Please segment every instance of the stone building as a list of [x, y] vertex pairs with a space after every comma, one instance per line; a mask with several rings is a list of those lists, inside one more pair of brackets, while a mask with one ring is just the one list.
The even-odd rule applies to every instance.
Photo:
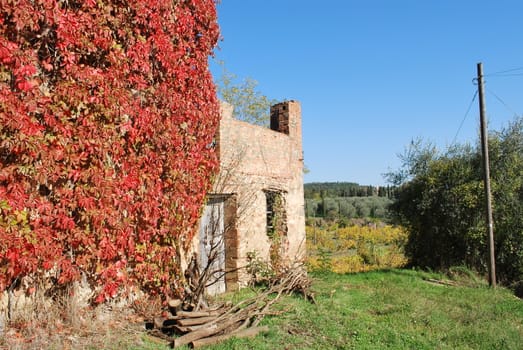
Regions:
[[226, 271], [225, 275], [217, 275], [219, 281], [210, 288], [209, 293], [217, 293], [236, 289], [249, 281], [250, 277], [244, 268], [253, 257], [272, 264], [288, 264], [304, 258], [305, 250], [305, 227], [303, 181], [303, 160], [300, 104], [296, 101], [288, 101], [272, 106], [270, 112], [270, 128], [253, 125], [233, 118], [233, 107], [225, 103], [221, 105], [221, 120], [215, 146], [219, 155], [220, 163], [220, 170], [215, 182], [213, 191], [209, 196], [201, 219], [198, 245], [200, 269], [207, 265], [209, 253], [216, 254], [213, 263], [216, 270]]
[[[270, 128], [253, 125], [236, 119], [232, 117], [233, 107], [222, 102], [221, 109], [221, 119], [215, 145], [220, 161], [220, 170], [215, 182], [213, 191], [209, 194], [202, 215], [199, 234], [195, 236], [193, 251], [197, 252], [200, 268], [206, 266], [210, 252], [214, 254], [213, 267], [217, 272], [216, 283], [206, 289], [209, 295], [236, 289], [247, 284], [250, 278], [245, 268], [248, 263], [248, 257], [255, 255], [266, 262], [275, 263], [274, 255], [277, 254], [277, 263], [288, 264], [305, 258], [305, 228], [303, 178], [303, 160], [300, 104], [296, 101], [288, 101], [271, 106], [270, 117]], [[0, 331], [9, 304], [7, 291], [0, 294]], [[86, 303], [91, 291], [90, 287], [78, 284], [79, 291], [74, 294]], [[33, 301], [21, 293], [14, 304], [27, 306]], [[185, 255], [182, 259], [183, 268], [187, 269], [190, 263]]]

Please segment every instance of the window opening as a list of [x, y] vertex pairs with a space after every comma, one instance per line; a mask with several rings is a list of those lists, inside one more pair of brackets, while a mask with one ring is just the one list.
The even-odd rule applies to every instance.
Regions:
[[265, 191], [266, 199], [266, 231], [268, 236], [272, 237], [276, 235], [287, 235], [287, 221], [285, 207], [285, 202], [284, 197], [282, 193], [278, 191]]

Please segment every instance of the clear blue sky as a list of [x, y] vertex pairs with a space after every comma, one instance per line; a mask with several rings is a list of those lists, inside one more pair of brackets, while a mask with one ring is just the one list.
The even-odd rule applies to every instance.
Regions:
[[[419, 137], [432, 142], [442, 149], [452, 143], [463, 119], [463, 125], [457, 136], [457, 143], [476, 142], [478, 131], [478, 113], [477, 97], [465, 120], [465, 114], [477, 88], [472, 81], [476, 74], [476, 63], [483, 62], [487, 88], [486, 103], [490, 129], [498, 130], [523, 111], [523, 69], [508, 72], [511, 76], [487, 76], [492, 73], [523, 67], [523, 0], [338, 0], [324, 1], [300, 0], [222, 0], [217, 9], [223, 39], [216, 51], [216, 59], [224, 61], [229, 71], [243, 78], [251, 77], [259, 82], [258, 89], [270, 98], [299, 100], [302, 106], [305, 162], [311, 172], [305, 176], [305, 181], [346, 181], [377, 185], [386, 183], [381, 174], [399, 167], [398, 156], [413, 139]], [[211, 63], [213, 74], [220, 74], [220, 69]]]

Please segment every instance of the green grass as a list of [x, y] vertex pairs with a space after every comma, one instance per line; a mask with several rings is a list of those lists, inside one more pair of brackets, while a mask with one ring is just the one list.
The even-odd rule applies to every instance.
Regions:
[[313, 275], [317, 304], [313, 305], [296, 296], [287, 297], [279, 303], [280, 309], [288, 311], [278, 316], [267, 317], [262, 323], [270, 326], [270, 331], [253, 339], [234, 339], [205, 349], [397, 349], [523, 349], [523, 303], [504, 288], [491, 289], [483, 283], [468, 280], [468, 286], [448, 286], [429, 283], [424, 278], [443, 278], [439, 275], [410, 270], [389, 270], [347, 275], [328, 274]]

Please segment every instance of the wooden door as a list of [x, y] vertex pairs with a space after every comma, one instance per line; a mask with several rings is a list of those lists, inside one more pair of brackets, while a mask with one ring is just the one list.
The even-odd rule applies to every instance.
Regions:
[[226, 288], [225, 281], [225, 256], [224, 233], [224, 198], [208, 198], [200, 223], [200, 268], [201, 274], [207, 268], [210, 275], [206, 288], [206, 292], [211, 295], [214, 295], [225, 292]]

